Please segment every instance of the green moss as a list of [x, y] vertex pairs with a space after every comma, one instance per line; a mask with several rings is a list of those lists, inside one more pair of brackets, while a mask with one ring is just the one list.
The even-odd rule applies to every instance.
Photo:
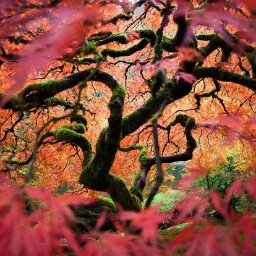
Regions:
[[108, 37], [107, 37], [96, 42], [97, 45], [101, 45], [106, 44], [111, 42], [116, 41], [120, 43], [124, 44], [128, 43], [128, 39], [126, 34], [121, 34], [122, 33], [118, 34], [113, 34]]
[[43, 91], [53, 91], [55, 92], [56, 91], [55, 87], [56, 89], [59, 85], [61, 83], [57, 80], [50, 80], [42, 82], [39, 84], [37, 84], [39, 88], [39, 90], [43, 89]]
[[137, 182], [141, 179], [142, 175], [141, 171], [138, 171], [135, 176], [133, 184], [136, 186]]
[[153, 99], [153, 97], [151, 97], [145, 104], [135, 111], [129, 115], [124, 118], [123, 117], [122, 126], [123, 130], [122, 131], [122, 135], [125, 136], [131, 133], [141, 126], [143, 124], [148, 121], [157, 110], [158, 110], [161, 103], [164, 98]]
[[106, 57], [104, 56], [100, 53], [99, 52], [95, 58], [95, 62], [97, 62], [98, 63], [102, 61], [106, 61]]
[[141, 202], [143, 202], [143, 195], [141, 191], [134, 186], [130, 188], [130, 192], [131, 194], [136, 196], [140, 201]]
[[144, 147], [140, 150], [139, 160], [143, 165], [148, 159], [147, 153], [147, 149], [148, 148]]
[[114, 216], [117, 212], [117, 210], [114, 203], [110, 198], [106, 197], [99, 197], [96, 201], [91, 204], [87, 205], [83, 205], [73, 206], [70, 207], [76, 217], [76, 221], [73, 225], [73, 229], [77, 232], [81, 232], [88, 231], [94, 228], [96, 224], [98, 219], [101, 215], [104, 210], [107, 211], [107, 217], [102, 227], [103, 230], [114, 230], [114, 227], [109, 219], [109, 217]]
[[[87, 152], [89, 158], [91, 158], [91, 146], [85, 136], [73, 130], [72, 129], [74, 129], [74, 126], [71, 126], [72, 128], [71, 130], [68, 126], [62, 126], [55, 131], [54, 135], [56, 139], [60, 141], [64, 141], [68, 143], [72, 143], [78, 145], [82, 150]], [[82, 127], [78, 128], [81, 129], [81, 128]]]
[[67, 62], [79, 65], [80, 64], [85, 64], [87, 65], [92, 64], [98, 62], [97, 58], [98, 54], [95, 58], [89, 58], [83, 57], [75, 58], [69, 59], [71, 58], [64, 58], [63, 60], [67, 61]]
[[113, 17], [111, 21], [114, 25], [115, 24], [119, 21], [118, 20], [122, 19], [123, 20], [130, 20], [132, 18], [133, 14], [132, 12], [129, 12], [125, 14], [120, 14], [116, 16], [114, 18]]
[[103, 207], [107, 207], [107, 209], [114, 213], [118, 212], [117, 211], [117, 209], [113, 200], [109, 197], [103, 196], [99, 196], [98, 201], [99, 199], [100, 204], [101, 202]]
[[140, 180], [142, 176], [141, 170], [140, 172], [139, 170], [135, 176], [133, 184], [130, 189], [130, 193], [136, 196], [140, 201], [141, 202], [143, 202], [143, 195], [141, 190], [137, 188], [138, 183]]
[[195, 127], [196, 123], [194, 118], [188, 118], [186, 122], [186, 127], [190, 129], [194, 127]]
[[[189, 223], [184, 223], [182, 224], [176, 225], [169, 228], [168, 229], [160, 230], [160, 233], [162, 237], [165, 242], [169, 242], [184, 229], [189, 225], [191, 224]], [[183, 255], [182, 253], [181, 255]]]
[[[8, 109], [9, 108], [14, 110], [15, 111], [19, 111], [19, 110], [23, 111], [24, 110], [29, 109], [29, 108], [32, 104], [25, 103], [24, 100], [21, 99], [23, 98], [18, 95], [14, 95], [12, 96], [11, 96], [7, 102], [3, 107], [4, 109]], [[4, 96], [4, 94], [0, 93], [0, 98], [1, 100]]]
[[125, 186], [125, 181], [121, 178], [115, 175], [113, 175], [111, 174], [108, 180], [109, 187], [111, 188], [115, 186], [116, 188], [116, 186], [121, 188], [124, 184]]
[[123, 117], [122, 124], [122, 136], [124, 137], [138, 129], [138, 128], [152, 118], [157, 111], [161, 108], [164, 101], [166, 105], [176, 100], [185, 96], [190, 92], [192, 88], [192, 84], [183, 85], [179, 84], [179, 85], [175, 84], [171, 81], [168, 81], [167, 85], [162, 89], [161, 89], [156, 93], [155, 97], [151, 97], [138, 109], [124, 118]]
[[97, 49], [96, 51], [97, 44], [95, 42], [92, 41], [88, 42], [84, 47], [83, 45], [82, 52], [84, 55], [87, 55], [96, 53]]
[[124, 88], [120, 86], [116, 86], [113, 90], [112, 93], [112, 97], [116, 97], [118, 96], [123, 99], [125, 98], [125, 95], [126, 93]]
[[97, 180], [101, 176], [107, 175], [113, 163], [116, 153], [118, 149], [121, 136], [121, 126], [123, 106], [124, 99], [125, 93], [124, 89], [120, 86], [116, 85], [112, 90], [113, 94], [109, 103], [110, 115], [108, 119], [109, 126], [102, 130], [98, 138], [96, 146], [96, 153], [91, 167], [94, 171]]
[[102, 51], [102, 55], [104, 56], [117, 57], [125, 56], [129, 56], [138, 51], [143, 49], [148, 43], [148, 40], [146, 39], [142, 39], [136, 44], [135, 44], [129, 48], [123, 50], [105, 49]]
[[21, 104], [21, 100], [19, 96], [18, 95], [14, 95], [10, 97], [12, 98], [9, 99], [9, 103], [10, 102], [12, 106], [20, 105]]
[[[103, 130], [100, 134], [98, 141], [96, 145], [96, 152], [93, 163], [94, 165], [93, 169], [97, 169], [98, 175], [103, 176], [101, 175], [106, 175], [109, 171], [112, 165], [117, 151], [119, 146], [119, 143], [121, 135], [120, 136], [121, 130], [120, 123], [122, 115], [120, 109], [116, 110], [111, 109], [111, 115], [108, 121], [109, 121], [109, 127]], [[110, 107], [114, 109], [114, 106]]]
[[85, 133], [85, 125], [81, 123], [77, 123], [72, 126], [72, 130], [73, 130], [78, 133], [82, 133], [81, 134]]
[[100, 191], [104, 191], [108, 193], [111, 197], [113, 201], [114, 202], [122, 206], [124, 208], [122, 209], [139, 211], [141, 208], [141, 203], [138, 197], [130, 193], [130, 192], [127, 188], [125, 183], [124, 180], [117, 176], [110, 174], [104, 175], [106, 176], [100, 175], [99, 170], [91, 169], [92, 167], [91, 165], [90, 168], [84, 170], [80, 177], [80, 183], [84, 184], [86, 187]]
[[163, 35], [161, 43], [161, 47], [165, 50], [169, 52], [174, 52], [175, 50], [175, 41], [164, 36]]
[[107, 191], [110, 195], [114, 202], [118, 203], [126, 210], [132, 210], [139, 211], [141, 208], [141, 202], [138, 197], [130, 193], [125, 184], [124, 180], [117, 176], [109, 174], [108, 179], [108, 191]]
[[154, 45], [157, 38], [155, 33], [151, 30], [138, 30], [137, 32], [139, 33], [140, 37], [149, 39], [150, 41], [151, 46], [153, 46]]
[[161, 60], [163, 52], [163, 49], [161, 45], [161, 39], [157, 39], [157, 42], [154, 47], [155, 56], [154, 57], [154, 62], [157, 61]]
[[82, 115], [76, 113], [72, 113], [70, 117], [70, 121], [73, 122], [77, 122], [83, 124], [85, 126], [87, 125], [87, 121], [85, 117]]
[[91, 41], [98, 41], [106, 38], [110, 36], [111, 34], [112, 36], [112, 32], [108, 31], [104, 31], [106, 32], [100, 32], [96, 34], [94, 34], [90, 37], [88, 39], [89, 43]]
[[255, 90], [255, 87], [256, 79], [254, 79], [244, 75], [242, 75], [224, 70], [219, 68], [211, 67], [197, 67], [194, 71], [194, 73], [193, 73], [198, 79], [207, 77], [223, 81], [234, 82], [234, 83], [243, 85], [248, 88], [252, 90]]
[[21, 94], [22, 99], [25, 101], [38, 102], [42, 102], [42, 100], [48, 97], [52, 97], [54, 95], [58, 92], [60, 85], [61, 87], [61, 82], [57, 80], [49, 80], [47, 81], [43, 81], [45, 82], [31, 84], [24, 89]]
[[73, 109], [77, 106], [76, 105], [72, 103], [67, 101], [60, 98], [54, 97], [49, 97], [51, 98], [44, 99], [44, 104], [47, 106], [62, 106], [66, 109]]
[[77, 137], [81, 137], [80, 133], [79, 135], [75, 132], [71, 130], [72, 126], [66, 125], [63, 126], [57, 129], [54, 135], [55, 135], [56, 139], [57, 139], [61, 141], [65, 141], [71, 143], [77, 140]]
[[79, 179], [79, 183], [83, 185], [84, 185], [84, 187], [94, 190], [100, 191], [104, 191], [106, 190], [106, 186], [105, 177], [100, 178], [102, 179], [98, 179], [98, 178], [99, 175], [97, 170], [93, 169], [93, 165], [94, 159], [93, 161], [88, 163], [87, 165], [84, 165], [85, 167], [80, 175]]
[[[65, 128], [73, 131], [77, 133], [83, 134], [85, 131], [85, 126], [81, 123], [75, 123], [77, 124], [69, 125], [65, 125], [61, 126], [61, 128]], [[73, 136], [77, 136], [75, 135], [73, 134]], [[72, 136], [71, 133], [70, 135]]]

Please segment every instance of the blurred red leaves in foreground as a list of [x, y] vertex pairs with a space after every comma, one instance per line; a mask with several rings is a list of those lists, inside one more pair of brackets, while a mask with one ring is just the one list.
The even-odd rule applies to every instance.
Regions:
[[[83, 43], [86, 36], [86, 32], [92, 24], [97, 24], [97, 11], [100, 8], [96, 2], [93, 6], [84, 5], [82, 0], [80, 0], [61, 2], [55, 6], [41, 4], [38, 9], [32, 10], [24, 8], [22, 12], [19, 7], [16, 11], [17, 5], [16, 1], [10, 1], [9, 4], [5, 3], [6, 4], [1, 3], [2, 11], [0, 14], [0, 20], [3, 20], [0, 25], [1, 30], [0, 34], [0, 38], [4, 38], [10, 34], [19, 31], [21, 27], [26, 31], [27, 27], [40, 21], [44, 21], [47, 25], [45, 25], [45, 31], [41, 31], [38, 35], [33, 38], [29, 44], [20, 50], [17, 67], [17, 71], [13, 78], [15, 83], [8, 89], [7, 93], [12, 94], [18, 91], [24, 84], [29, 74], [35, 73], [45, 69], [50, 63], [66, 55], [73, 55]], [[9, 14], [10, 16], [7, 20], [4, 16]], [[2, 103], [3, 104], [8, 99], [4, 99]]]
[[225, 143], [230, 144], [231, 144], [238, 138], [240, 138], [248, 142], [252, 147], [253, 148], [255, 148], [255, 138], [254, 133], [256, 129], [256, 121], [255, 117], [248, 118], [246, 119], [240, 115], [236, 114], [230, 114], [226, 116], [219, 116], [219, 117], [202, 122], [197, 126], [202, 127], [204, 127], [213, 130], [221, 130], [225, 135], [226, 136]]
[[[256, 235], [256, 222], [253, 213], [249, 210], [244, 214], [239, 214], [230, 207], [231, 197], [236, 194], [247, 193], [252, 199], [256, 199], [256, 180], [251, 180], [243, 183], [239, 181], [234, 182], [228, 189], [224, 197], [216, 192], [194, 189], [168, 213], [161, 213], [154, 207], [147, 208], [138, 213], [120, 210], [111, 220], [117, 231], [102, 231], [101, 229], [108, 212], [103, 212], [95, 228], [83, 233], [77, 233], [72, 230], [72, 225], [76, 220], [69, 205], [88, 204], [93, 203], [77, 196], [52, 196], [49, 192], [26, 186], [17, 186], [1, 176], [0, 205], [0, 222], [1, 226], [0, 237], [0, 249], [3, 255], [67, 255], [71, 253], [75, 255], [100, 256], [139, 255], [174, 255], [180, 251], [184, 255], [255, 255], [256, 251], [255, 241]], [[171, 229], [182, 222], [186, 226], [169, 240], [163, 239], [160, 227], [168, 224]], [[218, 214], [219, 218], [211, 218], [210, 213]]]

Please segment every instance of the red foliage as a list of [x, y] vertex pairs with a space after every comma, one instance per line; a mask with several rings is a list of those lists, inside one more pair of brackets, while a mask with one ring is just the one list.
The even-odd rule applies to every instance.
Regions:
[[138, 32], [134, 31], [130, 31], [127, 33], [128, 39], [128, 41], [131, 42], [133, 41], [141, 38]]
[[[17, 187], [4, 181], [4, 178], [1, 185], [0, 198], [0, 206], [1, 218], [0, 222], [2, 227], [0, 235], [0, 244], [1, 252], [5, 255], [44, 255], [61, 254], [67, 246], [75, 252], [78, 252], [78, 246], [73, 233], [69, 227], [70, 223], [73, 219], [73, 216], [70, 210], [63, 204], [51, 198], [49, 193], [40, 191], [39, 189], [29, 189]], [[34, 199], [40, 199], [41, 203], [38, 203], [38, 209], [29, 214], [26, 214], [26, 201], [29, 196]]]
[[[131, 252], [135, 255], [152, 255], [151, 252], [160, 253], [160, 249], [156, 244], [158, 233], [158, 225], [167, 217], [157, 213], [156, 209], [150, 208], [139, 213], [121, 212], [119, 222], [125, 224], [118, 227], [124, 227], [128, 220], [131, 220], [131, 227], [120, 230], [119, 233], [101, 232], [99, 230], [105, 219], [104, 213], [99, 219], [97, 224], [98, 229], [82, 235], [78, 241], [77, 236], [71, 229], [70, 225], [74, 218], [73, 214], [67, 206], [71, 204], [83, 203], [84, 204], [88, 203], [84, 199], [73, 196], [63, 201], [58, 198], [54, 198], [47, 192], [39, 189], [26, 187], [18, 187], [8, 182], [1, 175], [0, 208], [0, 223], [2, 227], [0, 234], [0, 250], [5, 255], [51, 255], [55, 254], [60, 255], [65, 255], [65, 251], [69, 250], [73, 252], [77, 255], [109, 255], [130, 255]], [[26, 200], [35, 205], [35, 209], [30, 213], [26, 213], [26, 209], [27, 205]], [[137, 240], [134, 232], [137, 228], [142, 229], [141, 239]], [[86, 243], [82, 248], [79, 242], [82, 238]]]
[[190, 84], [194, 84], [192, 83], [196, 82], [197, 79], [191, 74], [185, 72], [179, 71], [175, 74], [174, 78], [177, 83], [181, 80], [183, 80], [189, 83]]
[[[138, 212], [128, 212], [120, 210], [119, 215], [113, 221], [116, 227], [116, 232], [102, 232], [101, 228], [104, 223], [107, 213], [103, 212], [96, 225], [96, 229], [84, 234], [75, 234], [70, 227], [75, 218], [67, 205], [85, 203], [84, 199], [75, 196], [54, 197], [49, 193], [36, 188], [20, 187], [10, 183], [0, 176], [0, 250], [3, 255], [61, 255], [70, 250], [77, 255], [99, 256], [110, 255], [173, 255], [183, 249], [185, 255], [256, 255], [256, 225], [254, 213], [250, 211], [242, 216], [229, 207], [234, 194], [247, 194], [252, 200], [256, 200], [256, 180], [252, 179], [243, 184], [239, 181], [235, 181], [227, 191], [225, 196], [221, 195], [216, 192], [203, 192], [199, 190], [195, 190], [177, 204], [174, 210], [167, 214], [160, 214], [156, 208], [151, 207]], [[20, 1], [1, 1], [0, 6], [1, 32], [0, 37], [4, 37], [17, 30], [17, 23], [25, 26], [33, 19], [44, 16], [49, 22], [49, 29], [40, 35], [27, 46], [22, 49], [15, 77], [15, 85], [10, 88], [8, 93], [13, 93], [21, 87], [31, 72], [42, 70], [51, 62], [65, 55], [73, 55], [82, 44], [86, 34], [85, 23], [97, 22], [97, 1], [93, 1], [94, 7], [84, 5], [83, 1], [75, 0], [63, 1], [53, 9], [49, 7], [26, 13], [15, 9]], [[211, 27], [229, 42], [233, 44], [233, 39], [225, 28], [224, 23], [230, 24], [236, 27], [236, 35], [248, 40], [255, 41], [254, 26], [248, 26], [248, 21], [253, 23], [256, 19], [252, 16], [246, 18], [235, 15], [227, 8], [223, 8], [223, 1], [214, 1], [206, 6], [204, 11], [190, 13], [188, 25], [192, 30], [199, 25]], [[197, 125], [206, 128], [225, 130], [229, 143], [239, 137], [245, 139], [255, 146], [250, 131], [255, 129], [255, 117], [245, 121], [241, 116], [235, 115], [224, 117], [219, 117]], [[196, 50], [186, 47], [179, 47], [178, 56], [143, 66], [142, 69], [149, 69], [154, 72], [164, 69], [171, 68], [174, 74], [174, 78], [178, 83], [181, 79], [192, 85], [196, 80], [194, 76], [181, 70], [182, 62], [200, 61], [202, 57]], [[161, 238], [158, 226], [164, 223], [166, 220], [171, 223], [185, 223], [189, 225], [170, 241], [160, 243]], [[181, 16], [186, 14], [187, 9], [191, 8], [189, 1], [179, 0], [179, 5], [175, 12], [176, 16]], [[236, 0], [230, 9], [238, 8], [243, 3], [250, 11], [255, 11], [255, 2], [251, 0], [243, 1]], [[196, 176], [192, 175], [187, 177], [178, 184], [179, 188], [189, 187], [194, 181]], [[140, 35], [134, 31], [127, 32], [129, 42], [140, 39]], [[211, 220], [207, 215], [210, 210], [217, 212], [220, 216], [221, 221]], [[31, 213], [26, 212], [27, 200], [35, 206]], [[117, 4], [126, 9], [125, 1], [113, 1], [104, 2]], [[184, 42], [191, 38], [190, 28], [184, 36]], [[11, 16], [6, 23], [5, 18], [10, 12]], [[201, 167], [195, 171], [204, 172]], [[3, 170], [5, 163], [0, 161]]]
[[[51, 8], [43, 9], [34, 13], [22, 14], [13, 17], [1, 26], [1, 31], [3, 31], [0, 35], [2, 37], [9, 35], [10, 32], [15, 32], [18, 28], [18, 24], [27, 25], [30, 20], [44, 16], [48, 21], [50, 25], [50, 29], [39, 36], [34, 40], [20, 52], [19, 64], [17, 66], [17, 72], [14, 76], [15, 83], [6, 93], [12, 94], [21, 88], [24, 84], [29, 74], [42, 70], [50, 64], [53, 61], [65, 55], [72, 55], [83, 43], [86, 33], [86, 28], [85, 24], [87, 23], [87, 30], [89, 25], [97, 22], [97, 4], [92, 7], [83, 5], [83, 1], [77, 0], [75, 1], [65, 1], [53, 9]], [[7, 100], [6, 98], [2, 104]]]
[[203, 59], [203, 58], [202, 54], [198, 51], [190, 47], [178, 47], [177, 50], [178, 50], [178, 54], [180, 61], [180, 62], [189, 61], [187, 62], [202, 61]]
[[255, 2], [248, 0], [238, 0], [230, 2], [228, 8], [223, 8], [224, 5], [227, 4], [226, 1], [221, 0], [210, 3], [204, 8], [204, 11], [194, 12], [191, 8], [190, 2], [185, 0], [179, 0], [178, 2], [179, 4], [177, 9], [175, 12], [175, 17], [184, 16], [188, 10], [190, 13], [190, 21], [189, 25], [190, 29], [188, 29], [183, 42], [185, 46], [190, 39], [192, 35], [192, 30], [199, 25], [213, 28], [215, 32], [220, 34], [227, 41], [233, 44], [234, 42], [232, 37], [225, 28], [224, 24], [230, 24], [236, 27], [237, 31], [243, 31], [243, 37], [251, 41], [255, 41], [255, 28], [252, 26], [248, 26], [249, 23], [254, 23], [255, 19], [253, 15], [247, 16], [239, 16], [234, 14], [233, 10], [240, 10], [243, 5], [247, 6], [250, 12], [255, 12]]
[[[253, 200], [255, 197], [255, 190], [256, 184], [255, 180], [251, 180], [242, 185], [241, 181], [236, 181], [229, 187], [224, 198], [216, 192], [210, 192], [207, 194], [196, 190], [194, 194], [189, 194], [189, 196], [180, 202], [175, 210], [173, 217], [178, 215], [177, 221], [190, 223], [187, 227], [178, 234], [169, 244], [169, 249], [174, 253], [185, 249], [185, 255], [255, 255], [256, 249], [254, 242], [256, 237], [255, 221], [254, 214], [250, 211], [243, 215], [235, 212], [231, 209], [229, 204], [232, 196], [235, 195], [248, 192], [248, 185], [251, 190], [249, 194]], [[217, 222], [219, 221], [207, 217], [203, 218], [207, 210], [211, 209], [211, 207], [221, 215], [225, 220], [225, 224], [223, 221]]]
[[[72, 251], [77, 255], [99, 256], [116, 255], [173, 255], [177, 252], [184, 251], [184, 255], [225, 255], [229, 256], [238, 255], [254, 255], [256, 251], [255, 241], [256, 235], [256, 223], [253, 214], [249, 212], [243, 215], [236, 213], [230, 209], [229, 204], [232, 194], [247, 192], [252, 198], [256, 198], [256, 180], [251, 180], [243, 184], [239, 181], [235, 182], [228, 190], [224, 198], [215, 192], [208, 193], [197, 190], [190, 194], [178, 204], [173, 211], [167, 214], [161, 214], [153, 207], [143, 210], [139, 213], [121, 211], [112, 221], [116, 228], [116, 232], [104, 232], [100, 230], [106, 216], [106, 212], [98, 219], [97, 228], [82, 234], [75, 234], [70, 227], [70, 223], [75, 220], [68, 206], [69, 204], [90, 203], [81, 198], [72, 196], [64, 198], [53, 197], [47, 192], [35, 188], [19, 187], [9, 182], [1, 175], [0, 208], [0, 222], [1, 226], [0, 239], [0, 250], [5, 255], [66, 255], [66, 251]], [[160, 242], [161, 238], [158, 227], [163, 223], [184, 223], [188, 225], [168, 242]], [[205, 215], [211, 208], [216, 210], [225, 219], [225, 223], [212, 220]], [[35, 205], [33, 211], [26, 212], [29, 202]]]
[[130, 226], [133, 229], [141, 229], [141, 237], [145, 242], [149, 241], [153, 241], [157, 239], [158, 234], [157, 230], [159, 223], [162, 223], [166, 217], [165, 215], [158, 215], [157, 213], [157, 209], [153, 207], [151, 207], [143, 210], [142, 210], [140, 214], [133, 212], [121, 212], [120, 215], [120, 219], [123, 221], [131, 221]]
[[200, 127], [205, 127], [214, 130], [220, 129], [221, 130], [225, 133], [226, 137], [225, 143], [231, 143], [238, 138], [240, 138], [249, 142], [252, 147], [255, 147], [255, 138], [254, 133], [256, 126], [255, 117], [250, 118], [246, 120], [240, 115], [236, 114], [231, 114], [227, 116], [221, 116], [214, 119], [210, 119], [206, 121], [199, 124]]

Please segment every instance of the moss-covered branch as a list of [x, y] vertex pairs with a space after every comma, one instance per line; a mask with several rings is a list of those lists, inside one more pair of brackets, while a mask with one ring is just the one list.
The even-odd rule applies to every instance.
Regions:
[[[185, 128], [185, 136], [187, 141], [186, 146], [186, 150], [182, 153], [176, 154], [169, 156], [160, 156], [161, 163], [172, 163], [178, 161], [186, 161], [192, 159], [193, 152], [195, 149], [197, 145], [195, 140], [192, 135], [192, 130], [196, 127], [195, 120], [192, 118], [186, 115], [178, 115], [166, 128], [167, 130], [176, 125], [177, 124], [179, 124]], [[141, 160], [141, 171], [137, 176], [137, 177], [133, 186], [139, 191], [142, 192], [145, 186], [146, 182], [146, 178], [152, 166], [156, 164], [156, 157], [148, 157], [145, 151], [144, 152], [144, 157], [142, 162]]]
[[124, 181], [118, 177], [110, 174], [107, 179], [106, 181], [108, 186], [107, 191], [111, 196], [114, 201], [120, 205], [126, 210], [131, 210], [138, 211], [141, 209], [142, 205], [141, 198], [139, 198], [133, 190], [129, 191], [126, 186]]
[[[103, 50], [99, 55], [106, 56], [114, 57], [129, 56], [136, 52], [141, 50], [150, 42], [151, 46], [155, 45], [156, 37], [155, 33], [151, 30], [137, 30], [136, 32], [141, 40], [134, 44], [132, 46], [122, 50], [110, 49], [108, 48]], [[124, 44], [129, 44], [129, 39], [127, 33], [121, 33], [113, 34], [110, 32], [106, 32], [98, 35], [94, 35], [88, 38], [88, 42], [83, 48], [81, 53], [85, 54], [97, 53], [97, 47], [103, 45], [113, 42]], [[72, 59], [67, 61], [79, 64], [86, 64], [95, 63], [96, 60], [89, 58], [81, 58], [77, 59]]]
[[[162, 164], [163, 163], [172, 163], [178, 161], [186, 161], [192, 159], [193, 152], [197, 146], [195, 140], [192, 135], [192, 131], [196, 126], [194, 119], [186, 115], [178, 115], [166, 128], [166, 130], [170, 130], [172, 126], [179, 124], [185, 128], [185, 135], [187, 142], [185, 151], [182, 153], [169, 156], [158, 156]], [[149, 157], [147, 153], [147, 148], [139, 144], [135, 144], [125, 148], [121, 148], [121, 152], [122, 151], [126, 152], [132, 150], [140, 150], [140, 155], [139, 160], [141, 165], [140, 170], [137, 174], [130, 190], [132, 193], [142, 200], [143, 200], [142, 193], [145, 187], [146, 183], [146, 179], [149, 172], [153, 165], [157, 163], [157, 157]], [[162, 178], [160, 174], [159, 179], [159, 183], [153, 191], [151, 196], [148, 200], [148, 206], [158, 188], [158, 186], [161, 182]]]
[[[193, 152], [197, 145], [195, 140], [192, 135], [192, 131], [196, 128], [195, 119], [186, 115], [178, 115], [175, 119], [169, 126], [173, 126], [179, 123], [181, 125], [185, 128], [185, 135], [187, 142], [186, 146], [186, 150], [182, 153], [178, 154], [175, 154], [171, 156], [162, 156], [161, 159], [162, 163], [172, 163], [178, 161], [186, 161], [192, 159]], [[156, 159], [152, 158], [146, 163], [149, 167], [155, 164], [155, 160]]]
[[129, 56], [143, 49], [149, 42], [147, 39], [143, 39], [139, 41], [139, 42], [128, 48], [123, 50], [105, 49], [100, 53], [104, 56], [116, 57]]
[[219, 48], [221, 48], [222, 52], [222, 56], [221, 61], [227, 61], [232, 51], [232, 47], [224, 40], [219, 36], [215, 34], [210, 34], [212, 35], [200, 35], [196, 37], [197, 39], [202, 40], [209, 40], [208, 44], [204, 47], [199, 50], [201, 51], [203, 56], [206, 57], [212, 53], [215, 50]]
[[110, 115], [108, 119], [108, 127], [102, 130], [99, 136], [96, 146], [96, 150], [94, 158], [84, 166], [84, 167], [79, 180], [81, 184], [88, 188], [93, 189], [100, 191], [104, 191], [109, 193], [115, 202], [120, 204], [123, 208], [133, 210], [139, 210], [140, 208], [139, 201], [127, 188], [123, 180], [118, 177], [111, 174], [109, 172], [114, 160], [117, 150], [118, 150], [121, 137], [121, 131], [122, 116], [125, 93], [124, 89], [116, 81], [109, 86], [112, 91], [112, 96], [110, 100], [109, 105]]
[[143, 197], [142, 193], [145, 186], [147, 172], [144, 167], [147, 162], [150, 158], [148, 157], [147, 148], [144, 146], [137, 143], [124, 148], [120, 148], [120, 151], [124, 152], [128, 152], [134, 150], [139, 150], [140, 152], [139, 157], [140, 165], [140, 169], [135, 176], [133, 183], [130, 189], [130, 192], [135, 195], [136, 195], [136, 197], [140, 199], [141, 203], [143, 201]]
[[96, 64], [98, 60], [96, 56], [96, 58], [88, 58], [84, 57], [81, 57], [77, 58], [63, 58], [64, 61], [74, 64], [79, 65], [85, 65]]
[[[79, 109], [83, 109], [82, 105], [78, 105], [78, 106], [75, 104], [67, 101], [61, 98], [56, 97], [52, 97], [44, 100], [45, 103], [45, 107], [56, 106], [61, 106], [65, 108], [66, 109], [73, 109], [77, 108]], [[35, 106], [36, 108], [36, 105]]]
[[[104, 83], [111, 89], [115, 86], [116, 82], [114, 78], [109, 74], [103, 71], [98, 70], [93, 68], [86, 70], [70, 75], [63, 79], [59, 80], [51, 80], [38, 83], [34, 83], [27, 86], [16, 95], [10, 97], [8, 101], [3, 108], [8, 109], [12, 109], [16, 111], [21, 110], [27, 110], [35, 108], [35, 107], [44, 106], [46, 102], [45, 100], [53, 97], [57, 94], [61, 92], [71, 88], [85, 81], [96, 81]], [[0, 99], [6, 96], [4, 94], [0, 95]], [[24, 109], [25, 105], [27, 107]]]
[[170, 83], [158, 92], [154, 97], [150, 97], [142, 106], [132, 113], [123, 119], [122, 124], [122, 138], [130, 134], [136, 130], [149, 120], [161, 107], [163, 102], [166, 102], [166, 106], [167, 105], [187, 95], [192, 89], [192, 85], [188, 83], [182, 83], [184, 84], [179, 83], [175, 84], [170, 81]]
[[129, 13], [124, 14], [120, 14], [107, 21], [106, 23], [111, 23], [115, 24], [120, 20], [125, 20], [127, 21], [131, 19], [133, 15], [131, 15], [133, 14], [129, 12]]
[[66, 143], [70, 143], [79, 146], [82, 150], [84, 156], [83, 165], [85, 165], [89, 163], [92, 157], [92, 151], [91, 146], [89, 142], [85, 136], [82, 134], [85, 132], [85, 128], [83, 124], [79, 123], [78, 123], [74, 125], [65, 125], [58, 128], [53, 134], [53, 135], [58, 141], [62, 141]]
[[194, 74], [198, 79], [203, 78], [213, 78], [213, 79], [227, 82], [231, 82], [242, 85], [254, 91], [256, 90], [256, 79], [248, 77], [249, 76], [242, 75], [224, 70], [220, 68], [210, 67], [198, 67], [194, 70]]
[[[6, 109], [11, 109], [15, 111], [27, 111], [40, 107], [45, 108], [57, 106], [61, 106], [65, 108], [66, 109], [75, 109], [75, 108], [79, 109], [83, 109], [83, 106], [80, 104], [75, 104], [60, 98], [56, 97], [52, 97], [44, 99], [45, 100], [37, 101], [25, 102], [19, 95], [15, 95], [10, 97], [8, 101], [3, 108]], [[1, 94], [0, 94], [0, 100], [5, 96]]]
[[124, 33], [121, 33], [117, 34], [112, 34], [109, 36], [103, 39], [98, 40], [94, 40], [95, 44], [98, 46], [110, 43], [111, 42], [115, 42], [115, 41], [122, 44], [127, 44], [128, 42], [128, 38], [126, 34]]
[[[83, 134], [85, 130], [84, 124], [86, 120], [79, 118], [79, 122], [74, 125], [65, 125], [58, 128], [55, 132], [51, 132], [48, 136], [53, 136], [57, 141], [61, 141], [79, 146], [82, 150], [84, 155], [83, 168], [80, 178], [80, 182], [86, 187], [102, 191], [109, 192], [116, 202], [120, 203], [124, 208], [136, 210], [140, 208], [137, 197], [131, 193], [126, 187], [124, 182], [116, 176], [109, 174], [110, 169], [112, 165], [117, 151], [119, 147], [119, 143], [122, 136], [122, 116], [125, 93], [124, 89], [118, 83], [112, 76], [105, 72], [94, 69], [90, 69], [69, 76], [64, 79], [31, 84], [24, 89], [17, 95], [12, 97], [8, 102], [5, 107], [11, 108], [15, 110], [19, 108], [24, 101], [32, 106], [43, 104], [49, 103], [53, 99], [54, 95], [58, 93], [74, 86], [86, 80], [93, 81], [97, 81], [105, 83], [112, 92], [112, 96], [109, 103], [110, 115], [108, 119], [108, 127], [102, 130], [98, 139], [94, 158], [92, 158], [91, 145]], [[70, 120], [77, 121], [77, 117], [73, 120], [71, 114]], [[122, 189], [122, 194], [115, 191]], [[37, 149], [38, 147], [40, 143], [37, 143]]]

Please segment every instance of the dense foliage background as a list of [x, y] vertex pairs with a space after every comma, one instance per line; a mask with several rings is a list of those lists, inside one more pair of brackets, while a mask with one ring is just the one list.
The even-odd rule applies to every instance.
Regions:
[[2, 228], [0, 232], [0, 250], [6, 255], [238, 255], [256, 255], [255, 238], [255, 202], [256, 192], [255, 165], [255, 133], [256, 125], [255, 112], [256, 66], [255, 25], [256, 5], [253, 0], [175, 0], [101, 1], [61, 0], [23, 1], [0, 1], [0, 160], [0, 220]]

